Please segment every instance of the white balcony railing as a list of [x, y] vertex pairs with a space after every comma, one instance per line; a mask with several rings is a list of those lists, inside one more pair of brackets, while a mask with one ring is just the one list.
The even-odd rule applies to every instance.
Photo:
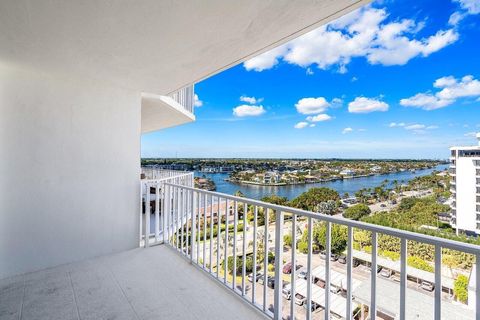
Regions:
[[[162, 211], [161, 206], [164, 201], [163, 194], [164, 196], [163, 190], [165, 183], [171, 183], [182, 186], [190, 187], [194, 187], [194, 176], [193, 172], [186, 172], [171, 170], [163, 170], [152, 168], [142, 168], [142, 173], [146, 178], [141, 180], [141, 200], [140, 223], [140, 245], [149, 246], [150, 244], [159, 242], [161, 239], [162, 232], [173, 225], [167, 226], [163, 225], [163, 220], [159, 218]], [[153, 215], [154, 224], [151, 224], [152, 217]], [[148, 212], [151, 214], [144, 214]]]
[[[398, 313], [391, 315], [396, 319], [451, 319], [453, 314], [460, 314], [463, 319], [480, 319], [480, 269], [473, 267], [474, 291], [468, 298], [472, 310], [445, 299], [445, 292], [453, 292], [454, 280], [442, 273], [442, 250], [453, 250], [472, 255], [480, 262], [480, 246], [435, 237], [346, 219], [219, 193], [207, 191], [167, 182], [160, 182], [154, 185], [157, 202], [155, 208], [160, 208], [161, 215], [155, 214], [155, 225], [162, 226], [163, 230], [156, 229], [155, 235], [158, 240], [174, 248], [194, 264], [273, 319], [300, 319], [298, 312], [304, 312], [301, 317], [312, 319], [313, 313], [323, 309], [326, 320], [335, 317], [350, 319], [362, 313], [363, 319], [375, 319], [377, 314], [388, 314], [385, 306], [387, 301], [398, 303]], [[433, 272], [417, 269], [407, 264], [408, 253], [407, 248], [414, 242], [430, 245], [434, 254], [432, 264]], [[332, 237], [337, 231], [338, 225], [346, 231], [345, 274], [340, 273], [329, 258], [334, 250]], [[394, 261], [379, 256], [378, 239], [383, 235], [388, 235], [399, 239], [399, 260]], [[371, 232], [371, 253], [354, 250], [354, 233], [360, 230]], [[318, 262], [318, 253], [314, 252], [314, 232], [319, 222], [325, 226], [324, 259]], [[370, 266], [367, 278], [360, 281], [356, 269], [357, 261], [364, 261]], [[417, 292], [412, 289], [412, 278], [431, 287], [431, 295]], [[382, 279], [378, 274], [378, 266], [398, 275], [398, 283]], [[306, 229], [306, 254], [294, 249], [302, 236], [297, 230]], [[285, 252], [284, 235], [290, 235], [292, 250]], [[284, 259], [291, 262], [290, 275], [284, 275]], [[298, 260], [305, 262], [304, 274], [297, 271]], [[395, 290], [398, 298], [386, 301], [384, 296], [393, 295]], [[419, 300], [410, 296], [412, 292], [422, 296]], [[427, 303], [421, 307], [417, 304], [426, 299]], [[144, 224], [150, 225], [149, 214]], [[296, 304], [305, 304], [306, 309], [300, 308]], [[287, 276], [291, 284], [285, 286]], [[455, 313], [455, 308], [461, 308], [460, 312]], [[420, 310], [421, 315], [412, 315]], [[248, 276], [250, 285], [246, 283]]]
[[194, 85], [190, 85], [175, 92], [171, 94], [169, 94], [169, 98], [170, 97], [184, 107], [185, 110], [191, 113], [193, 113], [194, 104], [195, 100], [194, 89]]
[[141, 172], [145, 180], [162, 180], [166, 178], [179, 177], [177, 176], [183, 175], [187, 173], [191, 175], [194, 173], [190, 172], [175, 170], [160, 169], [153, 167], [141, 167]]

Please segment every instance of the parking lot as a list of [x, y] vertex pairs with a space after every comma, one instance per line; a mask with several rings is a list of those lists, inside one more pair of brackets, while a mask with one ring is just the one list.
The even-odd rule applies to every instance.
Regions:
[[[352, 269], [353, 279], [356, 284], [363, 283], [369, 283], [371, 271], [366, 265], [361, 264]], [[427, 291], [421, 288], [419, 283], [408, 280], [407, 287], [425, 296], [433, 302], [434, 291]], [[258, 305], [263, 306], [263, 299], [264, 286], [263, 279], [255, 284], [255, 301]], [[400, 293], [400, 288], [398, 280], [400, 278], [393, 276], [388, 272], [383, 273], [379, 272], [377, 277], [394, 284], [397, 289]], [[331, 261], [330, 265], [332, 273], [342, 274], [346, 276], [346, 265], [336, 261]], [[274, 294], [274, 290], [267, 285], [266, 298], [266, 308], [273, 311]], [[282, 295], [282, 311], [285, 319], [289, 319], [291, 305], [291, 301], [286, 299]], [[321, 259], [319, 253], [312, 255], [312, 269], [325, 267], [325, 260]], [[303, 270], [307, 264], [307, 255], [299, 253], [297, 253], [297, 264], [303, 267], [296, 272], [297, 276]], [[295, 319], [304, 319], [306, 315], [306, 310], [305, 306], [295, 305]], [[324, 319], [324, 309], [321, 307], [312, 312], [312, 319]], [[252, 292], [252, 283], [246, 279], [247, 295], [251, 300]], [[282, 273], [283, 285], [290, 283], [291, 275]], [[447, 293], [443, 293], [444, 301], [449, 302], [453, 301]], [[335, 294], [345, 296], [345, 291], [342, 290], [337, 293], [331, 293], [331, 297]], [[284, 259], [290, 256], [291, 252], [287, 250], [284, 254]], [[364, 299], [370, 299], [370, 295], [365, 297], [357, 297]], [[264, 273], [261, 269], [258, 273]], [[286, 259], [287, 263], [291, 260]], [[313, 287], [318, 284], [312, 284]], [[344, 289], [347, 288], [345, 284]]]

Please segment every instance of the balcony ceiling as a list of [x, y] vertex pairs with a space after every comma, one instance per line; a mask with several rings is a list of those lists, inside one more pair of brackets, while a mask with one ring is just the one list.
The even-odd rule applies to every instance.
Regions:
[[188, 84], [196, 82], [307, 32], [368, 2], [367, 0], [352, 0], [282, 1], [276, 0], [212, 1], [171, 1], [145, 0], [141, 1], [121, 0], [88, 1], [2, 0], [0, 7], [0, 64], [15, 64], [61, 74], [77, 76], [105, 81], [131, 89], [159, 94], [167, 94]]

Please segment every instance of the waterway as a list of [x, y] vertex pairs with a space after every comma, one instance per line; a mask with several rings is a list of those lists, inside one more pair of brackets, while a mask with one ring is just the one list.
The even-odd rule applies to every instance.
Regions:
[[229, 177], [229, 174], [223, 173], [207, 173], [195, 172], [195, 176], [206, 176], [214, 181], [218, 192], [229, 194], [233, 194], [237, 191], [241, 191], [247, 198], [260, 199], [265, 196], [274, 194], [280, 196], [292, 199], [311, 188], [316, 187], [326, 187], [334, 189], [342, 196], [346, 193], [352, 195], [359, 190], [363, 188], [373, 188], [379, 186], [386, 180], [388, 180], [387, 186], [391, 186], [396, 179], [400, 184], [406, 183], [416, 177], [428, 175], [435, 170], [441, 171], [447, 169], [449, 165], [440, 165], [431, 169], [418, 170], [414, 172], [406, 171], [388, 174], [339, 180], [317, 183], [295, 185], [279, 186], [265, 186], [242, 184], [234, 183], [224, 180]]

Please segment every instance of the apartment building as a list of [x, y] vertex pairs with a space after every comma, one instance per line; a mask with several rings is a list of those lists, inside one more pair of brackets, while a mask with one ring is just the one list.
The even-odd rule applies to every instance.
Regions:
[[477, 138], [479, 142], [477, 146], [459, 146], [450, 148], [451, 152], [451, 159], [450, 172], [452, 176], [451, 185], [451, 189], [454, 200], [451, 205], [452, 209], [451, 225], [459, 232], [463, 232], [474, 235], [480, 234], [480, 133], [478, 133]]

